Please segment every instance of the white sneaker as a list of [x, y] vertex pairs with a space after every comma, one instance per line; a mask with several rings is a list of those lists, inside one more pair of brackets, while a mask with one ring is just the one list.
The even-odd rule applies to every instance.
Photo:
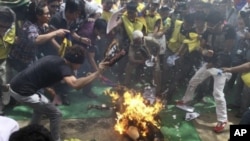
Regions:
[[190, 113], [194, 112], [194, 107], [183, 104], [177, 104], [176, 107], [188, 112], [192, 112]]
[[2, 101], [3, 105], [8, 105], [10, 101], [10, 95], [9, 84], [6, 84], [6, 88], [8, 89], [3, 91], [2, 89]]

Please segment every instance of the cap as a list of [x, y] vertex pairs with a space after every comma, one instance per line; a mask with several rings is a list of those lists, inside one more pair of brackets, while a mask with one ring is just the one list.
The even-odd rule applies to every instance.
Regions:
[[132, 35], [133, 39], [142, 38], [143, 36], [143, 35], [142, 31], [138, 30], [135, 30]]

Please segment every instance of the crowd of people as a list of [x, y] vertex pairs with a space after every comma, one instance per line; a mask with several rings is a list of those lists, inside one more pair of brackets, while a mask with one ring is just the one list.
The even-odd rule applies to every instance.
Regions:
[[[250, 70], [247, 65], [239, 66], [250, 61], [249, 41], [250, 37], [250, 1], [239, 2], [227, 0], [221, 1], [205, 2], [197, 0], [188, 1], [184, 0], [152, 0], [148, 1], [138, 0], [125, 1], [105, 0], [24, 0], [22, 8], [18, 8], [4, 4], [0, 5], [0, 55], [1, 94], [0, 103], [0, 114], [3, 114], [4, 107], [9, 104], [10, 99], [30, 106], [34, 111], [31, 123], [35, 125], [39, 123], [41, 117], [44, 113], [50, 120], [50, 130], [54, 141], [60, 141], [60, 125], [62, 114], [56, 106], [60, 104], [70, 105], [70, 88], [80, 89], [83, 94], [91, 98], [97, 98], [91, 91], [94, 79], [98, 78], [103, 81], [107, 78], [103, 74], [107, 69], [118, 84], [131, 88], [135, 88], [136, 84], [149, 85], [155, 88], [155, 95], [158, 99], [165, 100], [169, 103], [175, 102], [174, 95], [178, 93], [178, 88], [187, 88], [181, 100], [177, 100], [176, 104], [180, 106], [194, 104], [194, 100], [202, 100], [205, 95], [211, 94], [214, 98], [216, 106], [217, 124], [213, 129], [217, 133], [223, 131], [228, 121], [227, 112], [228, 107], [238, 108], [237, 117], [249, 116], [250, 96], [250, 75], [246, 74]], [[235, 96], [235, 102], [228, 106], [225, 96], [230, 94]], [[243, 117], [241, 124], [250, 124], [249, 119]], [[119, 57], [112, 60], [112, 57]], [[50, 94], [49, 98], [45, 94]], [[237, 90], [232, 91], [233, 87]], [[24, 9], [21, 13], [20, 9]]]

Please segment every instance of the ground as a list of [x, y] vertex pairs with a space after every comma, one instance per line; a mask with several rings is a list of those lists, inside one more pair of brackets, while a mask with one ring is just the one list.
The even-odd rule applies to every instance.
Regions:
[[[86, 119], [71, 119], [63, 120], [62, 123], [61, 127], [62, 133], [62, 138], [66, 139], [73, 138], [77, 138], [81, 140], [82, 141], [123, 141], [122, 137], [115, 131], [114, 132], [113, 126], [115, 122], [114, 118], [88, 118]], [[228, 112], [229, 118], [229, 123], [226, 128], [224, 132], [218, 134], [213, 132], [211, 129], [216, 124], [214, 118], [215, 120], [215, 114], [203, 114], [198, 118], [192, 121], [191, 121], [195, 127], [195, 128], [199, 135], [201, 141], [227, 141], [229, 138], [229, 125], [232, 124], [236, 124], [239, 122], [239, 118], [235, 118], [234, 116], [235, 112], [231, 111], [232, 112]], [[27, 125], [29, 121], [25, 120], [26, 121], [19, 120], [18, 122], [19, 122], [21, 127]], [[43, 122], [46, 127], [50, 126], [48, 121], [49, 120], [44, 120]]]

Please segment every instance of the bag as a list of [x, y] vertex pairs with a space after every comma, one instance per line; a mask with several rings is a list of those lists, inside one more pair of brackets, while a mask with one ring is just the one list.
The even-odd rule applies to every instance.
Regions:
[[241, 77], [244, 83], [247, 87], [250, 87], [250, 72], [246, 72], [248, 73], [243, 73], [242, 72]]

